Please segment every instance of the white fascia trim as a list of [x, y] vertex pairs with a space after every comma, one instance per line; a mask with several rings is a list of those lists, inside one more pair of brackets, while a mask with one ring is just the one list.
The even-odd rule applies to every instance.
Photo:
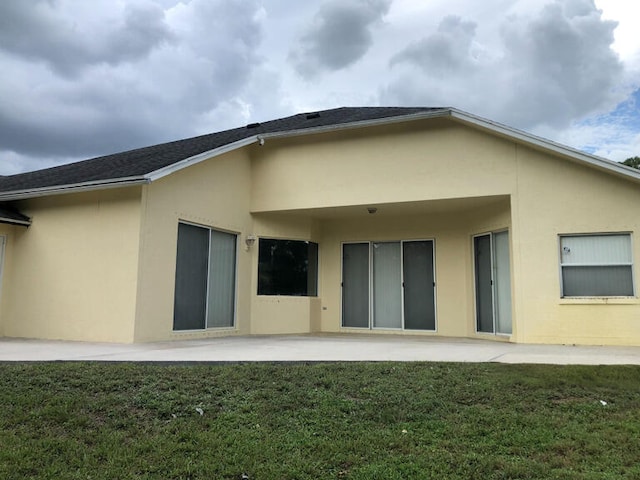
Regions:
[[9, 218], [2, 216], [0, 216], [0, 223], [1, 223], [24, 226], [30, 226], [31, 222], [30, 221], [26, 221]]
[[611, 172], [640, 181], [640, 170], [600, 157], [586, 153], [581, 151], [508, 126], [495, 122], [455, 109], [451, 109], [451, 117], [464, 123], [470, 124], [493, 132], [511, 138], [530, 144], [536, 147], [562, 155], [587, 164], [597, 168]]
[[259, 141], [277, 138], [293, 137], [305, 135], [326, 133], [343, 130], [385, 125], [432, 118], [445, 117], [450, 115], [450, 108], [443, 108], [435, 110], [419, 112], [412, 114], [387, 117], [378, 119], [358, 121], [340, 124], [330, 125], [301, 129], [261, 134], [257, 135]]
[[253, 135], [253, 136], [213, 149], [201, 153], [187, 158], [178, 162], [146, 174], [144, 177], [149, 183], [159, 179], [190, 166], [192, 166], [210, 158], [238, 149], [258, 141], [258, 135]]
[[124, 187], [146, 184], [150, 182], [143, 177], [128, 177], [124, 178], [104, 180], [92, 182], [85, 182], [81, 183], [38, 188], [12, 191], [5, 193], [0, 193], [0, 201], [8, 201], [62, 194]]

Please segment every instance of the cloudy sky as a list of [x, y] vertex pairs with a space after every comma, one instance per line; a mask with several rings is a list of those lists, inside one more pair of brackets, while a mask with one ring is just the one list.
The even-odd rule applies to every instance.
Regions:
[[352, 0], [0, 0], [0, 174], [11, 174], [262, 121], [296, 113], [343, 106], [395, 105], [408, 106], [451, 106], [618, 161], [640, 153], [640, 2], [631, 0]]

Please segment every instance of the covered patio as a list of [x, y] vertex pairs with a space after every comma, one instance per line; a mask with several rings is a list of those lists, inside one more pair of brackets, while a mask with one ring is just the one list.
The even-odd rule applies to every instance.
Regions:
[[[317, 246], [317, 288], [314, 294], [298, 296], [260, 295], [260, 278], [254, 277], [251, 317], [252, 333], [264, 334], [299, 333], [396, 333], [467, 338], [488, 338], [508, 341], [516, 332], [512, 310], [511, 215], [511, 198], [508, 194], [480, 197], [453, 198], [408, 202], [395, 202], [253, 213], [255, 233], [259, 242], [269, 239], [286, 239], [311, 242]], [[254, 266], [259, 276], [260, 265]]]

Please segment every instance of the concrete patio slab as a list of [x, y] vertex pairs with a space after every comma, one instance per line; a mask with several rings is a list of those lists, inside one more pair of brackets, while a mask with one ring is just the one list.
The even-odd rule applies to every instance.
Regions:
[[602, 364], [627, 364], [640, 365], [640, 347], [569, 346], [559, 345], [525, 345], [486, 340], [410, 336], [337, 334], [333, 335], [316, 335], [238, 336], [194, 340], [135, 344], [120, 344], [16, 339], [0, 338], [0, 361], [134, 361], [157, 362], [225, 362], [248, 361], [420, 361], [573, 364], [595, 365]]

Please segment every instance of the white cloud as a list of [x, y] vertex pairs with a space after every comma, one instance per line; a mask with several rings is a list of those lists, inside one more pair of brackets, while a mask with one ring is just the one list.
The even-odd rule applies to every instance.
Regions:
[[[533, 16], [511, 16], [496, 27], [502, 32], [500, 45], [491, 47], [483, 46], [476, 41], [477, 33], [482, 27], [458, 17], [447, 17], [436, 30], [399, 52], [394, 58], [395, 77], [381, 93], [385, 103], [440, 105], [453, 105], [520, 128], [534, 129], [540, 126], [567, 127], [574, 120], [615, 107], [629, 91], [617, 88], [623, 76], [623, 66], [611, 48], [615, 23], [603, 20], [591, 0], [556, 1], [546, 5]], [[487, 53], [490, 47], [501, 55]]]
[[597, 7], [602, 10], [604, 19], [616, 21], [618, 25], [614, 33], [615, 40], [612, 46], [624, 61], [631, 61], [636, 62], [640, 61], [639, 55], [640, 49], [640, 37], [637, 32], [638, 22], [640, 18], [640, 3], [636, 1], [620, 0], [595, 0]]

